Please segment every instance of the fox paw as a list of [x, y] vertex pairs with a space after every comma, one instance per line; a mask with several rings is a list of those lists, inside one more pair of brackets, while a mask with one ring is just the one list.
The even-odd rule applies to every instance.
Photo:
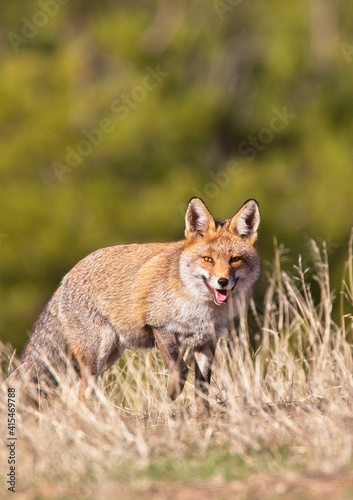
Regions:
[[178, 373], [172, 372], [169, 381], [167, 391], [168, 396], [173, 400], [174, 400], [180, 395], [183, 390], [185, 384], [185, 380], [181, 380], [177, 374]]

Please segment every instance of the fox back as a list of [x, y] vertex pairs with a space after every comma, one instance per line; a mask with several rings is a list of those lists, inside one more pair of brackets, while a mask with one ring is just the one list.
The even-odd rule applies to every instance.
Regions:
[[189, 201], [185, 219], [185, 241], [167, 243], [121, 245], [100, 249], [80, 261], [65, 277], [37, 321], [20, 359], [36, 381], [49, 374], [48, 358], [51, 364], [68, 352], [77, 365], [81, 376], [80, 396], [83, 400], [91, 382], [118, 359], [126, 348], [145, 348], [158, 347], [172, 371], [167, 392], [173, 400], [180, 393], [187, 377], [188, 369], [180, 353], [180, 346], [186, 345], [194, 349], [196, 366], [196, 393], [199, 406], [206, 407], [205, 396], [210, 379], [212, 362], [217, 341], [227, 330], [230, 322], [239, 312], [239, 306], [247, 304], [260, 271], [260, 260], [256, 248], [257, 233], [260, 220], [258, 206], [254, 200], [247, 201], [233, 218], [222, 221], [215, 220], [199, 197]]

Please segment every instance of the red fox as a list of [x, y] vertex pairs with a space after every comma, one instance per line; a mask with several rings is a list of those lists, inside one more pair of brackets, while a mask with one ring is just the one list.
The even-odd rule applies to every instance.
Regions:
[[182, 391], [188, 375], [188, 368], [180, 352], [182, 345], [193, 348], [195, 361], [195, 391], [197, 407], [208, 409], [207, 397], [213, 359], [218, 339], [226, 332], [232, 319], [238, 315], [239, 304], [248, 302], [260, 272], [260, 260], [256, 247], [260, 217], [258, 205], [255, 200], [248, 200], [232, 218], [222, 221], [214, 219], [201, 199], [192, 197], [188, 205], [185, 218], [185, 240], [179, 242], [120, 245], [101, 249], [92, 253], [82, 260], [63, 278], [59, 287], [40, 315], [20, 358], [32, 378], [37, 381], [50, 376], [50, 368], [55, 365], [62, 352], [68, 352], [78, 365], [81, 378], [79, 396], [83, 401], [90, 383], [111, 366], [127, 348], [159, 348], [171, 371], [167, 394], [174, 400]]

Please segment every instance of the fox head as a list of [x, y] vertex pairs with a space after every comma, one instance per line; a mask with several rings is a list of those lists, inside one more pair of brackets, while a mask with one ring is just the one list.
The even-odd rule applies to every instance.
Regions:
[[232, 218], [221, 221], [214, 219], [202, 200], [198, 198], [192, 198], [189, 203], [185, 218], [185, 246], [182, 258], [184, 272], [181, 273], [186, 282], [188, 288], [192, 287], [200, 299], [211, 300], [217, 305], [221, 306], [226, 303], [230, 294], [234, 291], [248, 295], [258, 278], [260, 270], [260, 259], [255, 247], [260, 219], [258, 203], [252, 199], [248, 200]]

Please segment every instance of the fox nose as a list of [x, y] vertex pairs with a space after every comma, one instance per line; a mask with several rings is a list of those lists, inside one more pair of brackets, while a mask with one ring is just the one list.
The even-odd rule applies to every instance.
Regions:
[[223, 277], [218, 279], [218, 284], [222, 287], [226, 287], [230, 281], [226, 278]]

